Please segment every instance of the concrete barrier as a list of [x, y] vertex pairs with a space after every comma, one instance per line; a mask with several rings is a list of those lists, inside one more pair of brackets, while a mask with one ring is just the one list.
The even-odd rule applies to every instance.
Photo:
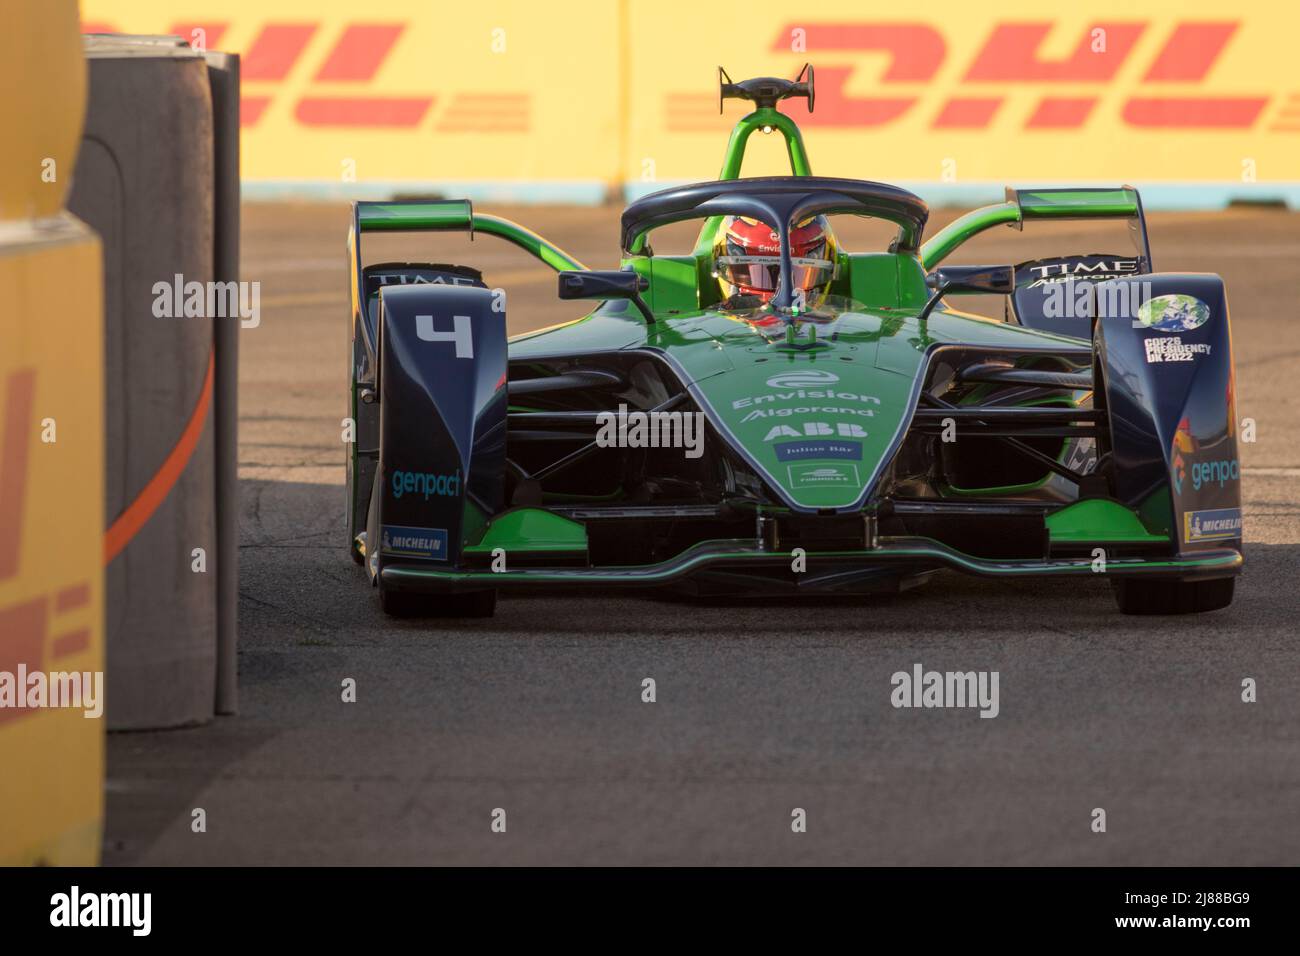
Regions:
[[[237, 425], [238, 421], [238, 325], [233, 321], [218, 321], [214, 330], [215, 368], [214, 394], [217, 522], [217, 658], [216, 709], [219, 714], [237, 713], [237, 623], [239, 534]], [[240, 56], [210, 51], [205, 54], [212, 94], [214, 133], [214, 271], [219, 281], [239, 280], [240, 198]]]
[[[225, 130], [237, 99], [238, 75], [173, 37], [88, 37], [89, 107], [70, 207], [103, 235], [105, 272], [106, 512], [108, 721], [110, 729], [158, 728], [203, 722], [217, 711], [217, 674], [223, 674], [225, 710], [233, 709], [234, 532], [227, 517], [237, 513], [233, 499], [218, 508], [217, 425], [221, 426], [223, 491], [232, 496], [234, 347], [229, 341], [238, 318], [213, 320], [209, 290], [216, 281], [237, 278], [238, 223], [216, 209], [218, 188], [223, 205], [239, 206], [229, 152], [222, 152], [217, 129]], [[218, 667], [218, 646], [223, 624], [228, 637], [224, 670]], [[218, 622], [219, 590], [227, 597], [227, 620]], [[213, 411], [220, 366], [222, 415]], [[226, 111], [214, 118], [214, 98]]]

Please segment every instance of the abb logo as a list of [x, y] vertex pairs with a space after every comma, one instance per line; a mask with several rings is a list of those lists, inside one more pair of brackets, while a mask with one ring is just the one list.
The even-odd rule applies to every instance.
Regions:
[[[1104, 21], [1086, 26], [1066, 56], [1051, 59], [1040, 52], [1054, 25], [1049, 22], [1004, 22], [995, 24], [986, 41], [959, 73], [957, 93], [907, 89], [907, 85], [933, 85], [949, 56], [943, 33], [924, 23], [850, 23], [786, 24], [772, 45], [772, 52], [790, 52], [791, 38], [801, 30], [807, 58], [819, 58], [825, 53], [884, 53], [887, 63], [877, 80], [885, 95], [852, 96], [844, 92], [856, 66], [829, 65], [817, 68], [817, 111], [799, 121], [809, 127], [854, 128], [882, 126], [922, 110], [930, 129], [984, 129], [992, 123], [1006, 99], [1006, 87], [1069, 85], [1069, 96], [1043, 92], [1023, 126], [1029, 130], [1078, 129], [1089, 120], [1106, 85], [1112, 83], [1152, 24], [1140, 21]], [[1254, 126], [1270, 100], [1270, 95], [1170, 95], [1160, 84], [1202, 84], [1240, 26], [1238, 21], [1176, 23], [1140, 76], [1140, 87], [1120, 102], [1119, 119], [1132, 128], [1246, 129]], [[716, 128], [716, 95], [668, 94], [668, 128], [683, 131]], [[1291, 97], [1269, 129], [1300, 132], [1300, 97]], [[1078, 93], [1078, 88], [1096, 84], [1097, 92]]]
[[[436, 116], [435, 131], [442, 133], [504, 133], [529, 131], [531, 103], [528, 94], [460, 92], [441, 97], [426, 92], [410, 95], [364, 95], [337, 92], [340, 84], [372, 84], [408, 26], [404, 23], [352, 23], [342, 27], [310, 75], [310, 92], [292, 101], [293, 119], [301, 126], [319, 128], [363, 127], [405, 129], [421, 127], [431, 112]], [[178, 21], [164, 31], [191, 40], [200, 29], [207, 48], [241, 53], [241, 82], [246, 92], [241, 97], [241, 126], [256, 127], [284, 90], [280, 89], [296, 70], [309, 70], [308, 46], [323, 29], [320, 22], [271, 22], [263, 24], [245, 48], [221, 41], [231, 35], [228, 21]], [[86, 22], [82, 32], [117, 32], [112, 24]]]
[[[4, 384], [4, 404], [0, 414], [0, 583], [14, 578], [19, 571], [30, 447], [34, 438], [33, 417], [36, 377], [36, 369], [26, 368], [10, 374]], [[21, 663], [30, 672], [44, 669], [46, 637], [60, 616], [73, 612], [90, 604], [90, 585], [84, 581], [72, 586], [0, 608], [0, 672], [17, 673]], [[51, 656], [56, 659], [80, 652], [90, 646], [91, 634], [88, 626], [72, 626], [53, 637]], [[21, 706], [0, 708], [0, 724], [33, 712]]]

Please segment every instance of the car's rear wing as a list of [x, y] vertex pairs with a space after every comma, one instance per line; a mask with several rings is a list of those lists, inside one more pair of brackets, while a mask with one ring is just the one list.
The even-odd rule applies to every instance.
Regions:
[[359, 280], [362, 265], [360, 236], [369, 232], [411, 232], [452, 231], [467, 232], [472, 239], [476, 233], [496, 236], [518, 246], [557, 272], [587, 269], [578, 260], [530, 230], [505, 218], [487, 214], [476, 214], [469, 199], [448, 200], [360, 201], [353, 202], [353, 220], [348, 242], [355, 273]]
[[372, 360], [376, 343], [373, 336], [373, 320], [366, 322], [365, 272], [361, 238], [363, 234], [378, 232], [466, 232], [472, 238], [478, 233], [496, 236], [521, 248], [555, 271], [585, 271], [587, 267], [570, 255], [530, 230], [507, 219], [493, 215], [475, 213], [468, 199], [447, 200], [353, 201], [352, 218], [347, 241], [353, 320], [364, 328], [364, 339]]
[[946, 226], [922, 245], [921, 258], [926, 270], [932, 270], [966, 241], [994, 226], [1005, 224], [1021, 230], [1026, 220], [1124, 219], [1128, 221], [1130, 236], [1146, 271], [1151, 271], [1151, 258], [1145, 219], [1140, 197], [1136, 189], [1128, 185], [1119, 187], [1007, 189], [1005, 202], [976, 209]]

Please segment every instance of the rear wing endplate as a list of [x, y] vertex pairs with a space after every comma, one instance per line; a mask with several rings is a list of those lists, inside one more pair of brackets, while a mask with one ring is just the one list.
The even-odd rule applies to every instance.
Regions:
[[353, 219], [349, 245], [353, 252], [355, 271], [359, 277], [361, 266], [361, 235], [368, 232], [409, 232], [456, 231], [468, 233], [472, 240], [476, 233], [496, 236], [518, 246], [555, 271], [586, 270], [585, 266], [569, 254], [530, 230], [510, 220], [492, 215], [475, 213], [469, 199], [447, 200], [375, 201], [357, 201], [353, 203]]
[[1139, 194], [1133, 186], [1120, 187], [1052, 188], [1024, 189], [1007, 188], [1005, 202], [977, 209], [955, 220], [923, 244], [920, 257], [926, 269], [932, 269], [968, 240], [994, 226], [1006, 224], [1021, 230], [1026, 220], [1126, 219], [1128, 223], [1131, 239], [1148, 272], [1152, 269], [1146, 222]]

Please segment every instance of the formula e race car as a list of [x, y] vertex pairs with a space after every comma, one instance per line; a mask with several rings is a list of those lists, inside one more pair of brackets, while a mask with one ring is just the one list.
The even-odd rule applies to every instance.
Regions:
[[[356, 435], [347, 462], [348, 540], [390, 614], [490, 615], [499, 588], [670, 585], [701, 595], [843, 593], [905, 587], [945, 568], [994, 577], [1104, 575], [1125, 613], [1188, 613], [1226, 607], [1243, 560], [1231, 342], [1224, 283], [1217, 275], [1154, 273], [1140, 198], [1132, 187], [1008, 190], [1006, 201], [967, 213], [923, 242], [928, 206], [910, 191], [876, 182], [812, 176], [801, 133], [777, 103], [796, 96], [815, 102], [811, 69], [796, 79], [721, 80], [721, 96], [749, 100], [755, 108], [734, 127], [719, 180], [663, 189], [631, 202], [621, 217], [622, 268], [593, 272], [544, 239], [509, 220], [473, 212], [469, 201], [355, 202], [349, 240], [352, 324], [350, 397]], [[361, 239], [372, 232], [462, 230], [515, 243], [558, 272], [558, 297], [600, 303], [575, 321], [507, 340], [504, 292], [469, 266], [411, 262], [363, 263]], [[987, 266], [943, 266], [956, 248], [995, 225], [1098, 218], [1124, 222], [1134, 249]], [[758, 129], [784, 136], [791, 176], [739, 178], [746, 141]], [[894, 237], [885, 250], [849, 253], [833, 236], [832, 216], [883, 219]], [[654, 230], [687, 220], [703, 222], [692, 255], [656, 255]], [[956, 311], [946, 298], [963, 293], [1005, 296], [1004, 321]]]

